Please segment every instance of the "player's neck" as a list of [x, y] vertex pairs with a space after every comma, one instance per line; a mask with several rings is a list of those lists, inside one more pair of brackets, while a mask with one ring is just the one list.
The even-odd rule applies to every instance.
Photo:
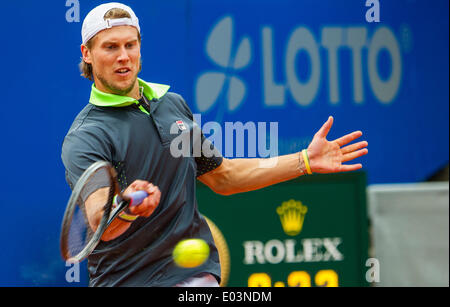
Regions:
[[137, 100], [139, 100], [141, 98], [141, 94], [139, 88], [139, 84], [137, 80], [136, 80], [135, 84], [133, 88], [126, 96], [128, 96]]
[[133, 87], [129, 92], [125, 93], [115, 90], [109, 87], [104, 85], [103, 83], [98, 80], [95, 80], [94, 82], [97, 89], [102, 92], [111, 94], [123, 96], [127, 96], [135, 99], [138, 100], [141, 98], [141, 94], [139, 88], [139, 83], [137, 79], [133, 86]]

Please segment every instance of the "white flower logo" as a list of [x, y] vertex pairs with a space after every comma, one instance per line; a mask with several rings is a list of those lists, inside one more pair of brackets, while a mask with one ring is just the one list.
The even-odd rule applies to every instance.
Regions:
[[234, 75], [234, 73], [246, 67], [250, 63], [251, 57], [251, 50], [250, 41], [247, 36], [242, 39], [233, 58], [233, 20], [229, 15], [218, 22], [211, 32], [207, 40], [206, 48], [206, 52], [212, 62], [221, 67], [221, 71], [209, 71], [202, 73], [197, 80], [195, 90], [197, 109], [201, 112], [206, 111], [213, 107], [221, 94], [225, 94], [224, 98], [229, 111], [234, 111], [240, 105], [244, 98], [246, 93], [246, 87], [244, 83], [241, 79]]

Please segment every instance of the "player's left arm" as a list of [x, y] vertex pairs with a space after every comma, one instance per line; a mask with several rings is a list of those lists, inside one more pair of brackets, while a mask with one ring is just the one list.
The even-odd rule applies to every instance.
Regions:
[[[228, 195], [260, 189], [274, 184], [293, 179], [307, 173], [303, 154], [297, 153], [264, 159], [224, 159], [221, 165], [215, 169], [197, 178], [217, 193], [224, 195]], [[333, 117], [330, 116], [326, 123], [320, 128], [307, 148], [310, 168], [313, 173], [334, 173], [339, 172], [354, 171], [362, 168], [362, 164], [342, 164], [368, 154], [367, 148], [368, 144], [365, 140], [347, 146], [351, 142], [362, 136], [362, 131], [356, 131], [348, 134], [333, 141], [328, 141], [326, 137], [333, 123]]]

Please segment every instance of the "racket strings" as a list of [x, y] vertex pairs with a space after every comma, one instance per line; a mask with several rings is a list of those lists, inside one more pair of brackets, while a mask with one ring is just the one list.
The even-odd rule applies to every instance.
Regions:
[[71, 256], [74, 256], [80, 253], [91, 239], [94, 233], [88, 225], [88, 220], [83, 206], [77, 205], [74, 214], [70, 228], [68, 238], [68, 244], [70, 251], [69, 251]]
[[[111, 212], [111, 206], [116, 190], [114, 184], [115, 182], [111, 176], [108, 168], [102, 167], [93, 172], [84, 182], [79, 190], [76, 198], [74, 198], [75, 204], [73, 204], [73, 214], [68, 229], [68, 233], [66, 237], [67, 242], [66, 246], [67, 248], [68, 258], [76, 258], [85, 253], [85, 249], [92, 239], [97, 229], [103, 226], [103, 220], [107, 220]], [[95, 217], [88, 218], [88, 212], [96, 212]], [[87, 203], [89, 208], [86, 208]], [[94, 228], [96, 224], [98, 226]]]

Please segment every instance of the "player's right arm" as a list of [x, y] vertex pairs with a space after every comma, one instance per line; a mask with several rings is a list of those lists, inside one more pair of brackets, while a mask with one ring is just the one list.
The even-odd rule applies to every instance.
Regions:
[[[134, 192], [144, 190], [150, 195], [144, 199], [141, 204], [129, 208], [130, 213], [137, 216], [149, 217], [159, 204], [161, 193], [158, 187], [144, 180], [136, 180], [123, 192], [125, 196]], [[107, 202], [109, 191], [109, 187], [101, 188], [89, 195], [85, 202], [86, 213], [89, 224], [92, 230], [95, 231], [100, 223], [103, 213], [103, 205]], [[131, 226], [131, 222], [116, 218], [108, 227], [103, 234], [101, 238], [102, 241], [110, 241], [120, 236]]]
[[[111, 154], [111, 145], [108, 141], [108, 136], [104, 134], [103, 130], [94, 128], [86, 129], [82, 126], [77, 126], [75, 123], [64, 140], [61, 157], [66, 170], [66, 179], [72, 189], [79, 178], [87, 168], [95, 162], [100, 160], [109, 161], [113, 160]], [[141, 204], [128, 209], [134, 215], [147, 217], [151, 215], [154, 210], [159, 203], [160, 197], [160, 192], [157, 187], [144, 180], [137, 180], [130, 184], [124, 192], [125, 196], [139, 190], [145, 190], [149, 195]], [[108, 182], [103, 185], [100, 182], [99, 188], [94, 192], [86, 196], [84, 205], [85, 205], [87, 217], [91, 228], [95, 231], [100, 223], [103, 213], [103, 207], [106, 203], [108, 198], [109, 188], [103, 188], [110, 185]], [[131, 223], [116, 218], [105, 231], [101, 239], [105, 242], [116, 238], [122, 234], [130, 227]]]

